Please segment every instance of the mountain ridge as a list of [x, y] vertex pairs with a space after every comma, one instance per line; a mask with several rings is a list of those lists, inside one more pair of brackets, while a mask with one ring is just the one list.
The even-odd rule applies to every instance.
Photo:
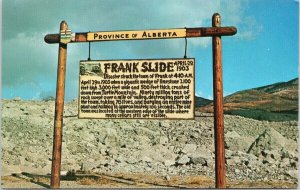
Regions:
[[[297, 120], [298, 118], [298, 89], [299, 79], [295, 78], [286, 82], [280, 82], [255, 88], [239, 91], [225, 97], [224, 100], [224, 114], [238, 115], [255, 119], [262, 120], [276, 121]], [[196, 107], [196, 109], [202, 112], [213, 112], [213, 101], [210, 102], [206, 101], [207, 104], [203, 104], [203, 106]]]

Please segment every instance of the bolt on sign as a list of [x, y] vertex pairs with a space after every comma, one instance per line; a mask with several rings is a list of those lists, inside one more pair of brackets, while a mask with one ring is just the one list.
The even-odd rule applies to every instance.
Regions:
[[79, 118], [141, 118], [164, 119], [194, 119], [194, 69], [195, 61], [193, 57], [188, 59], [152, 59], [142, 60], [138, 59], [134, 60], [110, 60], [88, 61], [80, 61], [79, 96]]

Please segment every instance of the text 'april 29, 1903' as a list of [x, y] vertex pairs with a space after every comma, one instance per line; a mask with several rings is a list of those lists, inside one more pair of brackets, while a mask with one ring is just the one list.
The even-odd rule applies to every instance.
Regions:
[[145, 118], [168, 119], [190, 119], [194, 118], [194, 59], [164, 59], [160, 60], [119, 60], [97, 61], [80, 61], [80, 69], [79, 118]]

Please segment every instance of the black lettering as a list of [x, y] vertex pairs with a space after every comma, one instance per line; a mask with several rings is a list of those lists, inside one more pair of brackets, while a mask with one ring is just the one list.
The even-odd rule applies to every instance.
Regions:
[[117, 67], [118, 69], [118, 64], [116, 63], [112, 63], [111, 68], [111, 72], [118, 72]]
[[142, 37], [142, 38], [147, 37], [147, 34], [144, 30]]
[[141, 67], [142, 67], [141, 71], [143, 72], [147, 72], [148, 70], [148, 62], [143, 62]]
[[139, 72], [137, 66], [138, 66], [138, 62], [134, 63], [133, 62], [133, 67], [132, 72]]
[[110, 67], [110, 64], [109, 63], [105, 63], [104, 65], [105, 73], [107, 73], [107, 69], [111, 68]]
[[[193, 74], [184, 72], [178, 72], [174, 74], [166, 72], [173, 72], [177, 69], [178, 65], [183, 66], [190, 67], [186, 61], [162, 60], [154, 60], [132, 61], [107, 62], [100, 63], [103, 65], [104, 79], [99, 78], [91, 80], [85, 80], [82, 78], [80, 82], [80, 102], [79, 107], [83, 118], [89, 113], [96, 113], [99, 117], [110, 118], [158, 118], [175, 117], [184, 114], [191, 114], [192, 102], [192, 95], [190, 91], [193, 79]], [[121, 34], [106, 35], [106, 38], [124, 38], [127, 33]], [[157, 32], [154, 34], [153, 32], [144, 34], [154, 37], [162, 36], [163, 32]], [[191, 67], [186, 70], [182, 71], [190, 71]], [[167, 38], [169, 33], [165, 32]], [[172, 30], [171, 35], [175, 35]]]
[[168, 62], [167, 65], [167, 72], [173, 72], [174, 71], [173, 67], [174, 67], [172, 62]]
[[166, 63], [162, 62], [160, 62], [159, 65], [159, 71], [161, 72], [165, 72], [166, 70], [166, 66], [167, 68]]
[[124, 71], [123, 69], [123, 72], [131, 72], [132, 66], [132, 64], [130, 63], [126, 63], [126, 67]]

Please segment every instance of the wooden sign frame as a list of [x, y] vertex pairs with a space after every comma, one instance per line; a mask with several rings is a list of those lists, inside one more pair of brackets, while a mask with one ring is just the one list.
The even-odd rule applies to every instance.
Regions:
[[[123, 31], [99, 32], [71, 33], [66, 22], [62, 21], [60, 25], [60, 34], [47, 34], [44, 39], [46, 43], [52, 44], [55, 43], [59, 43], [58, 63], [55, 108], [53, 143], [51, 179], [50, 187], [55, 189], [60, 187], [61, 156], [62, 148], [62, 136], [63, 118], [64, 104], [65, 82], [67, 51], [67, 43], [86, 42], [106, 41], [121, 40], [139, 40], [162, 39], [184, 38], [201, 37], [212, 37], [213, 67], [213, 80], [214, 102], [214, 127], [215, 149], [215, 182], [216, 188], [226, 188], [225, 175], [225, 160], [224, 137], [224, 125], [223, 102], [223, 91], [222, 68], [222, 43], [221, 36], [231, 36], [237, 34], [237, 29], [234, 27], [221, 27], [221, 18], [220, 14], [216, 13], [212, 17], [212, 27], [191, 28], [177, 29], [148, 30], [138, 31]], [[160, 34], [160, 38], [157, 33], [156, 37], [140, 37], [138, 38], [133, 36], [129, 37], [129, 35], [139, 34], [146, 31], [155, 32], [175, 32], [176, 35], [168, 35], [170, 36]], [[94, 39], [89, 36], [94, 35], [100, 35], [103, 34], [119, 34], [119, 38], [117, 39], [108, 38], [108, 35], [105, 39], [101, 40], [94, 37]], [[181, 31], [179, 36], [176, 31]], [[185, 31], [185, 35], [181, 33]]]

